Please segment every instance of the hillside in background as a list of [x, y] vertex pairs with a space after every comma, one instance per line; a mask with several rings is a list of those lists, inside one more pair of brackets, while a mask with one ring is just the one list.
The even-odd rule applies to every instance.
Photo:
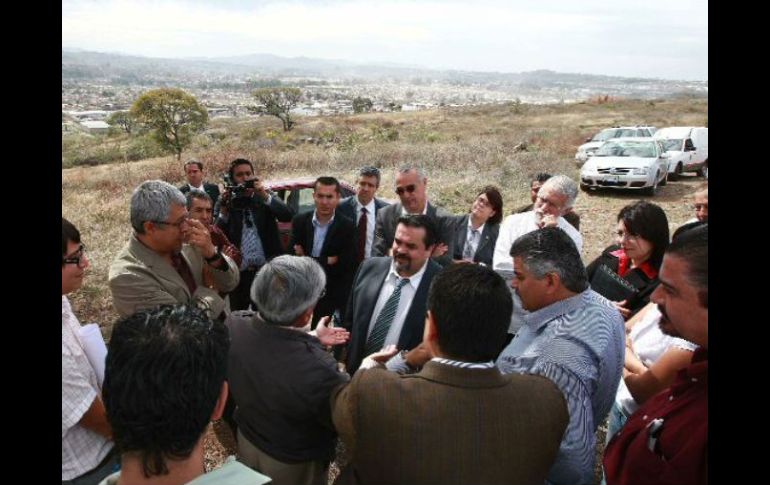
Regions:
[[[83, 51], [62, 50], [62, 88], [94, 83], [107, 86], [129, 86], [150, 87], [172, 85], [190, 89], [225, 89], [235, 92], [249, 92], [256, 87], [279, 84], [311, 87], [324, 86], [356, 87], [358, 92], [371, 97], [401, 102], [415, 101], [419, 102], [436, 101], [440, 98], [446, 103], [474, 103], [511, 101], [517, 99], [532, 103], [583, 100], [600, 94], [615, 97], [649, 99], [682, 96], [708, 97], [708, 82], [667, 80], [665, 72], [650, 72], [650, 78], [630, 78], [571, 73], [559, 73], [546, 70], [518, 73], [482, 72], [425, 69], [416, 67], [385, 64], [381, 65], [301, 57], [289, 58], [266, 54], [217, 58], [175, 59], [153, 58]], [[467, 96], [452, 95], [449, 91], [468, 91]], [[67, 102], [63, 88], [63, 104]]]

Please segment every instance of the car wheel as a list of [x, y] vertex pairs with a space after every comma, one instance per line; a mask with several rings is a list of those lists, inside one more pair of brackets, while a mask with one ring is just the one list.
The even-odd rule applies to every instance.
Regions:
[[658, 188], [658, 182], [657, 175], [655, 179], [652, 186], [642, 189], [642, 192], [646, 195], [650, 196], [654, 196], [657, 192]]
[[708, 168], [707, 161], [706, 161], [703, 166], [699, 169], [697, 173], [698, 175], [704, 177], [707, 181], [708, 179]]
[[580, 187], [580, 189], [585, 192], [589, 192], [590, 188], [590, 186], [586, 184], [582, 184], [581, 182]]
[[678, 163], [676, 168], [674, 172], [670, 173], [669, 176], [670, 180], [675, 181], [679, 180], [680, 179], [683, 172], [683, 167], [682, 162]]

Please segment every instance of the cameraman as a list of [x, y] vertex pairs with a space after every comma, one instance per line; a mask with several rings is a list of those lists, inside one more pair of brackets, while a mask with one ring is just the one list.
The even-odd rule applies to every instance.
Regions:
[[219, 201], [219, 213], [217, 224], [240, 250], [243, 258], [240, 267], [240, 282], [236, 289], [230, 293], [230, 310], [244, 310], [250, 307], [249, 291], [255, 275], [264, 264], [274, 257], [283, 254], [276, 219], [285, 222], [290, 222], [295, 212], [278, 197], [274, 196], [264, 188], [261, 180], [255, 177], [252, 163], [246, 159], [238, 158], [231, 162], [228, 173], [229, 179], [234, 185], [227, 185]]

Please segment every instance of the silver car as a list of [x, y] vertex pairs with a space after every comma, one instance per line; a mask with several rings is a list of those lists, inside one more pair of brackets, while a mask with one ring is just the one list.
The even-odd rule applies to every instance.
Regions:
[[583, 190], [594, 188], [634, 189], [640, 190], [649, 195], [654, 195], [657, 191], [658, 186], [666, 185], [668, 172], [668, 155], [660, 141], [647, 136], [646, 138], [618, 138], [607, 141], [586, 161], [581, 170], [581, 178], [580, 185]]

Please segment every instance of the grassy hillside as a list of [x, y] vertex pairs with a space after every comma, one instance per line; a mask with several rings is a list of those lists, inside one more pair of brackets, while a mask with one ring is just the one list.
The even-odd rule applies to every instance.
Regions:
[[[678, 99], [661, 101], [614, 100], [573, 104], [541, 105], [514, 104], [431, 111], [325, 117], [299, 118], [295, 130], [284, 134], [277, 118], [215, 119], [182, 158], [196, 157], [205, 163], [210, 181], [219, 181], [227, 163], [238, 156], [254, 160], [258, 175], [266, 179], [298, 175], [332, 175], [353, 182], [357, 167], [373, 164], [384, 169], [381, 195], [393, 199], [394, 168], [406, 161], [422, 163], [429, 177], [429, 193], [432, 201], [458, 214], [468, 210], [476, 188], [492, 182], [502, 189], [506, 212], [528, 202], [528, 178], [536, 172], [564, 173], [576, 179], [579, 173], [573, 158], [578, 145], [603, 127], [624, 124], [647, 124], [659, 127], [677, 125], [702, 125], [707, 122], [708, 101], [701, 99]], [[183, 183], [182, 167], [170, 156], [142, 160], [62, 169], [62, 214], [80, 228], [92, 263], [83, 288], [72, 296], [73, 307], [83, 322], [97, 321], [108, 330], [116, 317], [106, 283], [108, 265], [130, 235], [128, 208], [131, 191], [144, 180], [158, 178], [177, 184]], [[582, 254], [587, 264], [611, 241], [617, 211], [624, 205], [643, 196], [604, 192], [596, 194], [581, 193], [576, 205], [585, 242]], [[700, 178], [690, 177], [663, 187], [653, 201], [662, 204], [674, 228], [692, 216], [689, 197]], [[98, 152], [100, 143], [122, 151], [128, 144], [125, 139], [95, 138], [89, 148]], [[77, 160], [74, 147], [63, 140], [63, 159]], [[527, 151], [513, 149], [523, 142]]]

